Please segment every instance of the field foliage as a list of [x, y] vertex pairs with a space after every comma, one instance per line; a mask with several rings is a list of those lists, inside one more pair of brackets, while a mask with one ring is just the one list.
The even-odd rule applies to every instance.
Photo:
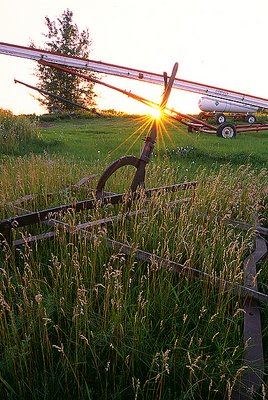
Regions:
[[[157, 143], [152, 161], [148, 167], [146, 182], [148, 188], [190, 180], [198, 181], [196, 190], [163, 195], [157, 192], [148, 200], [142, 195], [131, 207], [132, 217], [127, 216], [128, 203], [116, 206], [108, 205], [77, 214], [71, 211], [56, 218], [73, 228], [80, 223], [117, 215], [121, 217], [108, 224], [92, 227], [85, 236], [72, 229], [56, 228], [54, 240], [41, 242], [14, 251], [4, 244], [0, 257], [2, 278], [0, 284], [0, 393], [4, 399], [105, 399], [110, 400], [139, 399], [143, 400], [230, 399], [233, 387], [239, 380], [245, 367], [243, 359], [243, 297], [215, 285], [213, 279], [194, 280], [191, 274], [178, 274], [158, 264], [155, 257], [150, 263], [135, 259], [133, 250], [127, 257], [118, 246], [112, 248], [109, 238], [201, 271], [236, 284], [243, 284], [243, 260], [254, 248], [254, 230], [243, 231], [226, 223], [228, 217], [254, 224], [258, 214], [262, 219], [259, 223], [267, 224], [267, 153], [264, 147], [268, 141], [267, 132], [239, 135], [235, 140], [226, 140], [207, 135], [195, 135], [169, 125], [170, 139]], [[102, 172], [111, 161], [127, 153], [138, 155], [143, 142], [130, 137], [144, 121], [139, 117], [125, 116], [40, 122], [40, 133], [32, 133], [34, 143], [16, 147], [13, 154], [2, 146], [0, 192], [1, 220], [26, 210], [32, 211], [60, 204], [74, 204], [78, 200], [92, 197], [98, 176], [77, 191], [72, 185], [84, 176]], [[117, 172], [107, 185], [107, 190], [121, 193], [127, 190], [134, 171], [128, 168]], [[261, 305], [266, 367], [268, 359], [268, 306]], [[267, 258], [259, 265], [259, 290], [268, 294]], [[15, 239], [51, 229], [42, 225], [15, 230], [13, 234]], [[267, 375], [256, 398], [266, 399]]]
[[0, 109], [0, 142], [1, 152], [9, 154], [15, 154], [19, 149], [23, 149], [26, 146], [33, 146], [33, 144], [39, 140], [39, 131], [35, 122], [35, 121], [23, 116], [18, 117], [13, 115], [10, 111]]

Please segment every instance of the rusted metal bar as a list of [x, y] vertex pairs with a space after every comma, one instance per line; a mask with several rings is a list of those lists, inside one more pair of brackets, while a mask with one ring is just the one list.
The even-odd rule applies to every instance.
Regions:
[[[77, 72], [76, 70], [55, 64], [43, 60], [38, 62], [41, 64], [52, 67], [70, 74], [78, 76], [86, 80], [102, 85], [111, 89], [117, 91], [153, 108], [159, 108], [159, 104], [155, 102], [151, 101], [133, 93], [119, 88], [96, 79], [88, 75]], [[217, 126], [213, 125], [194, 117], [190, 115], [181, 113], [173, 109], [166, 107], [166, 109], [170, 114], [171, 117], [186, 125], [190, 124], [186, 121], [191, 121], [195, 123], [198, 123], [207, 128], [214, 130], [214, 133], [216, 133]]]
[[256, 225], [250, 224], [244, 221], [228, 218], [222, 217], [218, 215], [210, 215], [212, 214], [196, 212], [195, 216], [202, 218], [206, 218], [204, 219], [212, 221], [214, 220], [218, 222], [220, 221], [224, 224], [232, 226], [235, 228], [238, 228], [242, 230], [251, 230], [263, 236], [267, 236], [268, 234], [268, 228], [264, 227], [260, 225]]
[[[76, 183], [75, 184], [71, 184], [63, 189], [56, 192], [52, 192], [46, 193], [45, 197], [48, 199], [54, 196], [67, 193], [72, 190], [74, 191], [78, 190], [84, 185], [99, 175], [96, 174], [93, 174], [86, 176], [81, 179]], [[21, 204], [29, 202], [41, 196], [44, 196], [39, 193], [36, 193], [32, 194], [28, 194], [17, 199], [12, 202], [11, 202], [0, 204], [0, 207], [13, 207], [15, 208]], [[32, 212], [28, 210], [24, 213], [29, 213]], [[19, 211], [20, 215], [24, 214], [23, 213]]]
[[76, 70], [63, 66], [42, 60], [38, 62], [45, 66], [51, 67], [58, 70], [77, 76], [86, 80], [109, 88], [113, 90], [117, 91], [142, 103], [149, 106], [149, 107], [158, 108], [159, 104], [156, 103], [144, 98], [129, 91], [124, 90], [97, 79], [88, 75], [81, 73]]
[[[248, 367], [243, 376], [243, 382], [247, 390], [248, 396], [244, 398], [250, 399], [252, 394], [256, 393], [258, 389], [263, 381], [264, 371], [264, 361], [262, 337], [261, 314], [258, 302], [248, 298], [245, 302], [244, 308], [245, 312], [244, 319], [244, 339], [246, 346], [244, 358], [245, 363]], [[261, 236], [257, 235], [256, 238], [256, 251], [246, 259], [244, 265], [245, 272], [244, 285], [258, 291], [256, 265], [267, 252], [266, 241]]]
[[[8, 220], [4, 221], [3, 222], [1, 225], [0, 232], [0, 243], [2, 242], [2, 238], [10, 245], [12, 244], [12, 224], [7, 221]], [[1, 235], [2, 237], [1, 239]]]
[[[193, 268], [136, 248], [106, 237], [102, 237], [102, 242], [109, 247], [128, 255], [133, 256], [137, 259], [142, 260], [150, 264], [156, 264], [161, 268], [166, 268], [172, 272], [184, 275], [190, 275], [195, 279], [204, 281], [214, 285], [224, 291], [230, 291], [235, 294], [245, 298], [244, 303], [245, 316], [244, 317], [244, 331], [245, 353], [244, 360], [247, 370], [242, 373], [240, 381], [235, 386], [231, 396], [231, 400], [249, 400], [253, 398], [262, 382], [264, 373], [264, 362], [261, 325], [259, 302], [268, 302], [268, 296], [258, 291], [256, 273], [256, 264], [267, 252], [266, 242], [261, 236], [257, 235], [256, 240], [256, 250], [244, 261], [245, 281], [244, 286], [208, 274], [195, 268]], [[94, 226], [114, 222], [124, 217], [124, 215], [119, 216], [109, 217], [97, 221], [93, 221], [78, 225], [74, 227], [62, 222], [54, 220], [46, 221], [51, 225], [67, 231], [72, 234], [78, 234], [84, 237], [91, 239], [97, 236], [92, 233], [87, 231], [86, 228], [91, 228]], [[55, 237], [55, 232], [49, 232], [15, 242], [14, 245], [24, 244], [33, 241]], [[147, 212], [147, 209], [134, 211], [129, 213], [129, 217], [142, 213]], [[234, 223], [237, 225], [239, 221], [228, 220]], [[245, 224], [247, 228], [249, 224]]]
[[236, 126], [236, 128], [238, 133], [245, 132], [263, 131], [267, 131], [268, 129], [268, 125], [266, 124], [253, 124], [251, 125], [242, 125]]
[[[99, 175], [95, 174], [92, 174], [87, 176], [86, 176], [81, 179], [76, 183], [75, 184], [71, 184], [63, 189], [60, 190], [56, 192], [50, 192], [45, 194], [46, 198], [50, 198], [50, 197], [69, 192], [69, 191], [74, 190], [79, 190], [82, 186], [91, 181], [96, 177]], [[12, 202], [6, 203], [2, 205], [4, 206], [17, 206], [21, 204], [35, 199], [37, 197], [42, 195], [37, 193], [36, 193], [34, 194], [28, 194], [15, 200]]]
[[21, 81], [14, 79], [14, 83], [18, 83], [27, 87], [33, 90], [37, 91], [46, 97], [47, 96], [54, 98], [62, 102], [70, 105], [76, 108], [79, 108], [90, 112], [94, 114], [100, 115], [102, 115], [95, 110], [96, 109], [89, 108], [81, 104], [76, 103], [72, 101], [61, 96], [55, 94], [46, 90], [33, 86]]
[[[120, 221], [124, 218], [128, 219], [135, 216], [148, 213], [148, 207], [143, 209], [137, 210], [114, 216], [104, 218], [76, 225], [77, 228], [82, 229], [87, 229], [91, 227], [98, 226]], [[30, 245], [40, 240], [55, 238], [55, 232], [51, 231], [53, 232], [48, 232], [43, 234], [27, 236], [22, 239], [18, 239], [13, 241], [12, 246], [16, 248], [23, 246], [26, 244]], [[166, 203], [164, 207], [172, 207], [179, 203], [191, 201], [192, 198], [185, 198]], [[61, 221], [55, 220], [51, 220], [45, 221], [49, 225], [61, 224]], [[151, 200], [146, 200], [147, 203]]]
[[[177, 262], [164, 258], [117, 241], [103, 236], [101, 239], [104, 244], [113, 249], [121, 252], [127, 255], [131, 255], [140, 260], [145, 261], [151, 264], [153, 263], [158, 265], [159, 267], [166, 268], [170, 271], [184, 275], [191, 275], [193, 278], [211, 283], [218, 287], [223, 291], [229, 290], [235, 294], [244, 297], [249, 297], [260, 302], [268, 302], [268, 296], [254, 289], [229, 281], [216, 277], [192, 267], [186, 266]], [[82, 229], [83, 223], [80, 227], [76, 226], [73, 227], [66, 223], [57, 221], [52, 221], [57, 228], [65, 230], [73, 234], [78, 234], [86, 238], [92, 239], [98, 236], [83, 228]]]
[[[268, 302], [268, 296], [260, 292], [253, 288], [248, 287], [216, 277], [192, 267], [186, 266], [182, 264], [130, 246], [107, 237], [102, 237], [102, 242], [109, 247], [121, 252], [127, 255], [131, 255], [140, 260], [156, 264], [160, 267], [167, 268], [172, 272], [184, 275], [190, 275], [195, 279], [205, 281], [214, 285], [224, 291], [230, 290], [233, 293], [242, 297], [248, 297], [258, 302]], [[55, 220], [50, 220], [50, 224], [59, 229], [64, 230], [72, 234], [78, 234], [83, 237], [93, 239], [98, 236], [84, 229], [111, 221], [108, 217], [106, 222], [104, 219], [90, 223], [82, 224], [73, 227], [66, 223]], [[36, 241], [55, 237], [56, 233], [54, 232], [48, 232], [43, 234], [32, 236], [28, 238], [20, 239], [13, 242], [14, 246], [18, 247], [24, 244], [29, 244]]]
[[[96, 204], [96, 199], [88, 199], [86, 200], [77, 202], [72, 204], [64, 205], [29, 213], [29, 214], [17, 216], [0, 221], [0, 235], [2, 234], [5, 240], [11, 245], [12, 243], [12, 228], [20, 227], [40, 223], [46, 220], [54, 218], [57, 214], [63, 214], [73, 210], [77, 212], [95, 208]], [[101, 199], [100, 206], [104, 206], [106, 204], [118, 204], [124, 202], [128, 198], [132, 201], [137, 200], [143, 192], [147, 196], [149, 196], [156, 192], [165, 192], [163, 193], [173, 192], [195, 188], [197, 184], [196, 180], [191, 182], [186, 182], [172, 185], [149, 189], [142, 192], [138, 192], [133, 194], [127, 193], [109, 195]]]
[[113, 174], [119, 169], [125, 166], [132, 166], [136, 168], [137, 168], [139, 164], [139, 160], [137, 157], [133, 156], [125, 156], [115, 161], [106, 168], [106, 169], [101, 176], [97, 184], [96, 189], [96, 195], [97, 199], [101, 199], [103, 197], [104, 193], [105, 184], [112, 174]]
[[[246, 298], [244, 305], [244, 342], [245, 346], [244, 363], [246, 368], [243, 372], [240, 379], [234, 388], [231, 398], [231, 400], [252, 400], [255, 396], [259, 388], [263, 382], [264, 372], [264, 360], [262, 336], [261, 315], [259, 304], [254, 298]], [[256, 265], [267, 253], [267, 247], [265, 239], [261, 236], [257, 234], [256, 237], [256, 250], [246, 258], [244, 262], [244, 283], [245, 287], [256, 290], [258, 290], [257, 279], [257, 272]]]
[[[221, 279], [194, 268], [185, 266], [184, 265], [158, 256], [132, 247], [120, 242], [105, 237], [103, 239], [104, 243], [113, 248], [119, 250], [128, 255], [133, 254], [137, 258], [149, 262], [155, 262], [159, 265], [170, 268], [173, 272], [186, 273], [191, 273], [195, 279], [207, 280], [212, 281], [223, 290], [231, 290], [235, 293], [245, 297], [248, 296], [256, 301], [267, 302], [268, 300], [268, 296], [259, 292], [253, 288], [241, 285]], [[104, 218], [99, 220], [87, 222], [73, 227], [63, 222], [52, 219], [47, 221], [49, 224], [68, 231], [72, 233], [78, 233], [90, 238], [97, 236], [86, 230], [87, 228], [91, 228], [95, 226], [109, 223], [120, 220], [121, 218], [134, 216], [135, 215], [146, 213], [148, 209], [142, 209], [116, 216]], [[55, 232], [49, 232], [33, 236], [32, 236], [14, 241], [13, 244], [16, 247], [27, 243], [29, 244], [41, 240], [55, 237]]]
[[[44, 60], [37, 61], [43, 65], [51, 67], [65, 72], [71, 74], [78, 76], [86, 80], [105, 86], [122, 93], [142, 103], [154, 108], [160, 107], [154, 102], [137, 95], [131, 92], [128, 92], [119, 88], [98, 80], [85, 74], [82, 74], [68, 67], [66, 67], [53, 63], [48, 62]], [[175, 119], [179, 122], [187, 126], [190, 130], [194, 130], [205, 133], [209, 133], [217, 134], [217, 126], [211, 124], [195, 117], [185, 114], [179, 112], [173, 109], [165, 109], [171, 114], [170, 116]], [[239, 125], [237, 130], [238, 134], [240, 132], [261, 131], [268, 130], [268, 124], [247, 124], [243, 125]], [[165, 83], [165, 78], [163, 78], [163, 82]]]
[[[160, 267], [169, 268], [170, 271], [186, 275], [190, 275], [195, 279], [205, 281], [221, 288], [221, 290], [226, 291], [230, 290], [233, 293], [242, 297], [248, 297], [258, 302], [268, 303], [268, 296], [256, 290], [213, 276], [194, 268], [163, 258], [151, 253], [138, 249], [117, 241], [104, 237], [106, 238], [102, 238], [103, 242], [109, 247], [128, 255], [132, 255], [137, 259], [150, 263], [155, 263]], [[26, 244], [31, 244], [41, 240], [55, 238], [56, 234], [54, 230], [43, 234], [34, 235], [27, 238], [19, 239], [13, 242], [15, 247], [20, 247]], [[63, 229], [72, 233], [78, 233], [76, 227], [72, 227], [69, 225], [59, 221], [51, 220], [51, 223], [54, 222], [55, 227]], [[79, 234], [92, 239], [94, 237], [91, 232], [89, 232], [84, 229], [79, 229]]]
[[41, 234], [28, 236], [22, 239], [18, 239], [13, 241], [12, 244], [13, 247], [16, 248], [22, 247], [26, 245], [30, 245], [29, 246], [41, 240], [52, 239], [54, 239], [56, 235], [55, 231], [49, 231], [51, 232], [46, 232]]
[[221, 219], [223, 222], [224, 223], [232, 226], [236, 228], [236, 227], [241, 229], [243, 230], [247, 230], [251, 229], [260, 234], [264, 236], [267, 236], [268, 234], [268, 228], [258, 225], [254, 226], [256, 225], [249, 224], [243, 221], [228, 219]]
[[[145, 184], [145, 179], [146, 165], [148, 164], [156, 142], [158, 134], [158, 126], [159, 122], [155, 119], [149, 132], [145, 139], [145, 143], [142, 150], [139, 158], [132, 156], [128, 157], [124, 157], [115, 161], [105, 170], [100, 179], [97, 185], [96, 196], [100, 199], [103, 195], [104, 188], [107, 181], [112, 174], [117, 170], [122, 167], [127, 166], [134, 166], [136, 169], [130, 188], [132, 192], [136, 191], [138, 187], [144, 188]], [[164, 111], [166, 107], [171, 91], [176, 75], [178, 68], [178, 63], [175, 63], [171, 76], [167, 83], [167, 74], [163, 76], [165, 76], [165, 88], [159, 108], [160, 112]]]

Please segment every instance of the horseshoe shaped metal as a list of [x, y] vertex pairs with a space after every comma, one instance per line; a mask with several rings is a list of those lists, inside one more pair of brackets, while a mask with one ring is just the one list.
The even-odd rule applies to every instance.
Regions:
[[[97, 185], [96, 194], [97, 199], [101, 199], [103, 195], [105, 185], [107, 181], [115, 171], [122, 167], [127, 166], [132, 166], [136, 167], [136, 172], [132, 181], [130, 189], [134, 193], [138, 187], [144, 187], [145, 175], [146, 170], [146, 166], [149, 162], [158, 134], [158, 123], [156, 119], [153, 123], [152, 127], [147, 136], [145, 140], [145, 143], [139, 158], [132, 156], [127, 156], [119, 159], [113, 162], [104, 172], [100, 178]], [[170, 79], [167, 81], [166, 75], [164, 74], [165, 89], [163, 93], [161, 102], [159, 107], [160, 111], [164, 110], [168, 101], [175, 78], [177, 73], [178, 67], [178, 63], [175, 63], [172, 72]]]

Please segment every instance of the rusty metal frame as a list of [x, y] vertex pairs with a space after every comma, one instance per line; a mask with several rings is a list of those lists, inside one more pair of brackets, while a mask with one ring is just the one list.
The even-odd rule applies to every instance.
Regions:
[[[97, 186], [97, 197], [100, 198], [104, 189], [105, 184], [108, 179], [115, 171], [124, 166], [131, 165], [136, 167], [136, 172], [133, 178], [130, 189], [134, 193], [138, 187], [145, 187], [145, 173], [146, 165], [150, 162], [150, 157], [153, 151], [155, 143], [157, 139], [158, 133], [158, 122], [156, 118], [148, 134], [145, 139], [145, 143], [142, 150], [139, 158], [133, 157], [125, 157], [116, 161], [111, 165], [106, 170], [101, 177]], [[165, 88], [159, 108], [160, 112], [164, 111], [166, 107], [176, 75], [178, 68], [178, 63], [175, 63], [172, 72], [170, 79], [168, 80], [165, 74]]]
[[[71, 191], [76, 191], [81, 189], [82, 187], [90, 182], [98, 176], [97, 174], [93, 174], [82, 177], [77, 183], [71, 184], [56, 192], [49, 192], [44, 195], [47, 199], [51, 198], [60, 194], [66, 194]], [[0, 204], [0, 208], [4, 206], [15, 207], [33, 200], [36, 198], [42, 196], [38, 193], [33, 193], [35, 194], [29, 194], [25, 195], [22, 197], [17, 199], [13, 202], [6, 203], [3, 205]]]
[[[76, 212], [88, 210], [96, 208], [97, 202], [97, 198], [93, 198], [80, 201], [74, 203], [66, 204], [46, 209], [27, 213], [27, 214], [17, 216], [5, 219], [0, 221], [0, 232], [7, 243], [11, 245], [13, 241], [12, 238], [12, 229], [16, 229], [16, 228], [40, 223], [52, 219], [60, 214], [62, 215], [72, 210]], [[144, 195], [149, 197], [154, 193], [159, 192], [166, 193], [175, 192], [179, 190], [183, 191], [188, 189], [195, 188], [198, 183], [194, 181], [192, 182], [187, 182], [166, 186], [148, 189], [143, 192], [137, 192], [130, 195], [129, 193], [113, 194], [109, 194], [102, 197], [99, 206], [102, 207], [106, 204], [111, 204], [113, 205], [123, 203], [129, 195], [129, 201], [135, 201]]]
[[[231, 400], [252, 400], [263, 382], [264, 372], [264, 359], [262, 338], [261, 315], [259, 304], [255, 299], [247, 297], [244, 303], [244, 338], [245, 350], [244, 359], [245, 369], [242, 373], [240, 378], [233, 388]], [[249, 288], [254, 288], [254, 290], [258, 290], [257, 279], [257, 272], [256, 265], [267, 253], [267, 246], [266, 241], [258, 232], [256, 235], [256, 248], [244, 261], [244, 285]]]
[[[98, 181], [95, 198], [80, 201], [73, 204], [66, 204], [44, 210], [29, 212], [21, 209], [27, 213], [0, 221], [0, 234], [3, 238], [2, 243], [7, 243], [11, 248], [30, 244], [39, 240], [55, 237], [55, 231], [48, 232], [13, 241], [12, 234], [13, 229], [34, 224], [45, 223], [58, 229], [63, 229], [71, 234], [80, 235], [88, 239], [94, 238], [94, 234], [86, 229], [105, 224], [121, 219], [119, 215], [85, 223], [73, 227], [56, 219], [58, 215], [64, 214], [69, 211], [76, 212], [102, 207], [107, 204], [116, 204], [123, 203], [127, 205], [124, 216], [131, 217], [140, 213], [147, 213], [146, 209], [131, 212], [129, 208], [130, 204], [144, 195], [149, 197], [155, 192], [165, 193], [196, 188], [196, 182], [186, 182], [163, 187], [144, 190], [146, 166], [149, 162], [158, 133], [158, 124], [155, 120], [146, 138], [145, 143], [139, 158], [132, 156], [121, 158], [110, 165], [104, 172]], [[172, 260], [167, 259], [130, 246], [107, 237], [101, 238], [104, 244], [125, 254], [133, 256], [150, 264], [155, 262], [159, 267], [166, 268], [171, 272], [191, 276], [195, 279], [201, 280], [214, 285], [222, 290], [230, 291], [244, 298], [245, 313], [244, 318], [244, 340], [245, 346], [244, 362], [247, 368], [240, 380], [233, 388], [230, 400], [248, 400], [253, 398], [261, 385], [264, 372], [264, 363], [259, 302], [268, 302], [268, 296], [258, 291], [256, 263], [267, 254], [267, 246], [262, 234], [267, 234], [264, 228], [257, 226], [256, 231], [256, 249], [244, 262], [244, 286], [208, 274], [193, 267], [189, 267]], [[132, 181], [129, 193], [115, 194], [117, 193], [107, 194], [104, 190], [107, 181], [115, 171], [124, 166], [135, 166], [136, 172]], [[216, 127], [184, 114], [171, 110], [174, 118], [192, 129], [207, 132], [214, 131]], [[179, 65], [175, 64], [170, 78], [164, 75], [165, 88], [159, 108], [161, 112], [165, 112], [167, 103], [177, 71]], [[225, 222], [235, 226], [239, 226], [243, 229], [249, 229], [248, 224], [230, 220]], [[93, 80], [68, 68], [57, 66], [55, 68]], [[149, 105], [154, 103], [135, 95], [130, 96]], [[253, 129], [249, 125], [246, 130], [258, 130], [255, 124]], [[42, 61], [43, 64], [54, 67], [55, 65]], [[143, 191], [136, 191], [141, 187]], [[236, 126], [238, 130], [243, 128]]]
[[[25, 237], [22, 239], [12, 240], [8, 242], [8, 238], [10, 238], [13, 230], [18, 228], [37, 224], [42, 222], [60, 229], [64, 229], [72, 233], [78, 233], [93, 239], [94, 235], [86, 230], [95, 226], [108, 224], [126, 217], [129, 218], [136, 215], [148, 213], [148, 208], [134, 211], [127, 212], [124, 214], [108, 217], [97, 220], [79, 224], [73, 227], [56, 219], [57, 215], [62, 215], [69, 211], [79, 212], [95, 208], [97, 204], [96, 200], [79, 202], [75, 205], [65, 205], [35, 212], [24, 210], [25, 214], [16, 216], [8, 219], [0, 221], [0, 232], [10, 247], [20, 247], [26, 244], [31, 244], [40, 240], [55, 237], [55, 232], [50, 231], [40, 235]], [[197, 269], [191, 267], [187, 267], [174, 261], [157, 256], [139, 249], [135, 249], [129, 246], [106, 237], [104, 241], [109, 247], [113, 247], [118, 250], [119, 249], [127, 254], [135, 253], [136, 258], [150, 262], [151, 257], [159, 264], [172, 267], [175, 272], [191, 273], [194, 278], [204, 280], [213, 281], [217, 286], [221, 286], [225, 290], [231, 290], [239, 294], [243, 297], [249, 296], [257, 301], [268, 302], [268, 296], [258, 291], [256, 287], [251, 288], [249, 284], [242, 286], [210, 275]], [[176, 192], [180, 190], [184, 191], [190, 189], [195, 189], [197, 182], [185, 182], [185, 183], [151, 189], [144, 191], [145, 195], [150, 197], [154, 192], [163, 193]], [[97, 207], [102, 207], [106, 204], [118, 204], [122, 202], [129, 202], [126, 200], [129, 193], [122, 194], [103, 197]], [[174, 201], [165, 204], [171, 207], [185, 199]], [[139, 193], [131, 197], [132, 202], [140, 198]], [[6, 232], [8, 221], [11, 232], [4, 236]], [[191, 198], [187, 198], [186, 201], [191, 201]], [[114, 199], [111, 203], [109, 199]], [[230, 221], [226, 222], [229, 226]]]
[[[162, 268], [167, 268], [172, 273], [190, 276], [194, 279], [200, 280], [219, 288], [224, 291], [230, 291], [244, 299], [244, 341], [245, 347], [244, 362], [245, 370], [231, 392], [231, 400], [248, 400], [253, 399], [263, 381], [264, 371], [264, 362], [259, 304], [268, 302], [268, 296], [258, 291], [256, 263], [267, 254], [267, 248], [266, 241], [260, 233], [268, 234], [268, 229], [256, 225], [256, 249], [244, 260], [244, 286], [208, 274], [195, 268], [183, 265], [177, 262], [130, 246], [107, 237], [102, 237], [102, 243], [108, 247], [120, 252], [151, 264], [156, 264]], [[91, 240], [97, 235], [87, 230], [95, 226], [107, 224], [117, 221], [124, 217], [130, 218], [135, 215], [147, 213], [149, 208], [134, 211], [124, 214], [84, 223], [73, 227], [54, 218], [59, 214], [69, 210], [78, 211], [95, 208], [97, 200], [82, 202], [78, 207], [68, 205], [10, 218], [10, 229], [14, 229], [20, 226], [26, 226], [43, 221], [54, 227], [57, 231], [63, 230], [75, 235]], [[13, 241], [9, 243], [12, 247], [20, 247], [24, 245], [29, 245], [40, 240], [55, 238], [56, 230]], [[172, 191], [192, 189], [196, 188], [196, 182], [184, 182], [186, 183], [159, 188], [150, 189], [144, 192], [150, 197], [156, 190], [164, 193]], [[125, 193], [121, 195], [106, 196], [102, 198], [99, 207], [108, 203], [117, 204], [131, 194]], [[255, 226], [232, 220], [221, 220], [227, 224], [236, 227], [240, 225], [241, 229], [251, 229]], [[7, 221], [0, 221], [0, 230], [3, 234]], [[138, 192], [135, 196], [131, 195], [133, 201], [139, 198]], [[174, 202], [165, 204], [172, 207]]]
[[[261, 384], [264, 373], [264, 364], [259, 303], [268, 301], [268, 296], [258, 291], [257, 280], [256, 263], [267, 254], [266, 241], [261, 234], [268, 235], [268, 229], [258, 225], [254, 226], [238, 221], [227, 219], [223, 223], [244, 229], [256, 229], [256, 250], [244, 260], [244, 286], [208, 274], [195, 268], [186, 266], [175, 261], [158, 256], [106, 237], [102, 237], [103, 244], [111, 248], [144, 261], [150, 264], [154, 263], [163, 268], [168, 268], [170, 272], [181, 275], [189, 275], [194, 279], [205, 281], [208, 284], [212, 284], [222, 290], [231, 291], [244, 299], [244, 337], [245, 349], [244, 362], [247, 369], [241, 376], [240, 380], [233, 389], [230, 400], [246, 400], [253, 399]], [[37, 241], [55, 237], [55, 230], [38, 235], [12, 241], [12, 230], [24, 226], [46, 222], [57, 230], [64, 230], [70, 233], [92, 240], [95, 236], [92, 232], [87, 230], [98, 225], [108, 224], [124, 217], [130, 218], [135, 215], [147, 213], [148, 208], [106, 218], [81, 224], [73, 227], [56, 219], [57, 215], [66, 213], [70, 210], [77, 212], [89, 209], [94, 209], [98, 202], [98, 208], [108, 204], [118, 204], [126, 201], [128, 195], [131, 202], [140, 198], [142, 192], [149, 198], [156, 192], [166, 193], [181, 190], [195, 189], [197, 182], [184, 182], [184, 183], [132, 193], [114, 194], [102, 197], [101, 200], [91, 199], [72, 204], [64, 205], [22, 215], [0, 221], [0, 231], [11, 247], [18, 247], [31, 244]], [[174, 202], [165, 204], [172, 206]]]

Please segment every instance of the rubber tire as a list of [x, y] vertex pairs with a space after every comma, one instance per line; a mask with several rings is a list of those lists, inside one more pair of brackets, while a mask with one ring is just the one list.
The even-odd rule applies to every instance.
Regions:
[[246, 121], [250, 124], [256, 123], [257, 119], [254, 115], [247, 115], [246, 117]]
[[236, 129], [235, 125], [228, 123], [224, 123], [220, 125], [219, 125], [217, 129], [217, 136], [223, 138], [227, 139], [228, 138], [234, 138], [236, 135]]
[[218, 124], [221, 124], [226, 122], [226, 116], [223, 114], [216, 114], [215, 119]]

